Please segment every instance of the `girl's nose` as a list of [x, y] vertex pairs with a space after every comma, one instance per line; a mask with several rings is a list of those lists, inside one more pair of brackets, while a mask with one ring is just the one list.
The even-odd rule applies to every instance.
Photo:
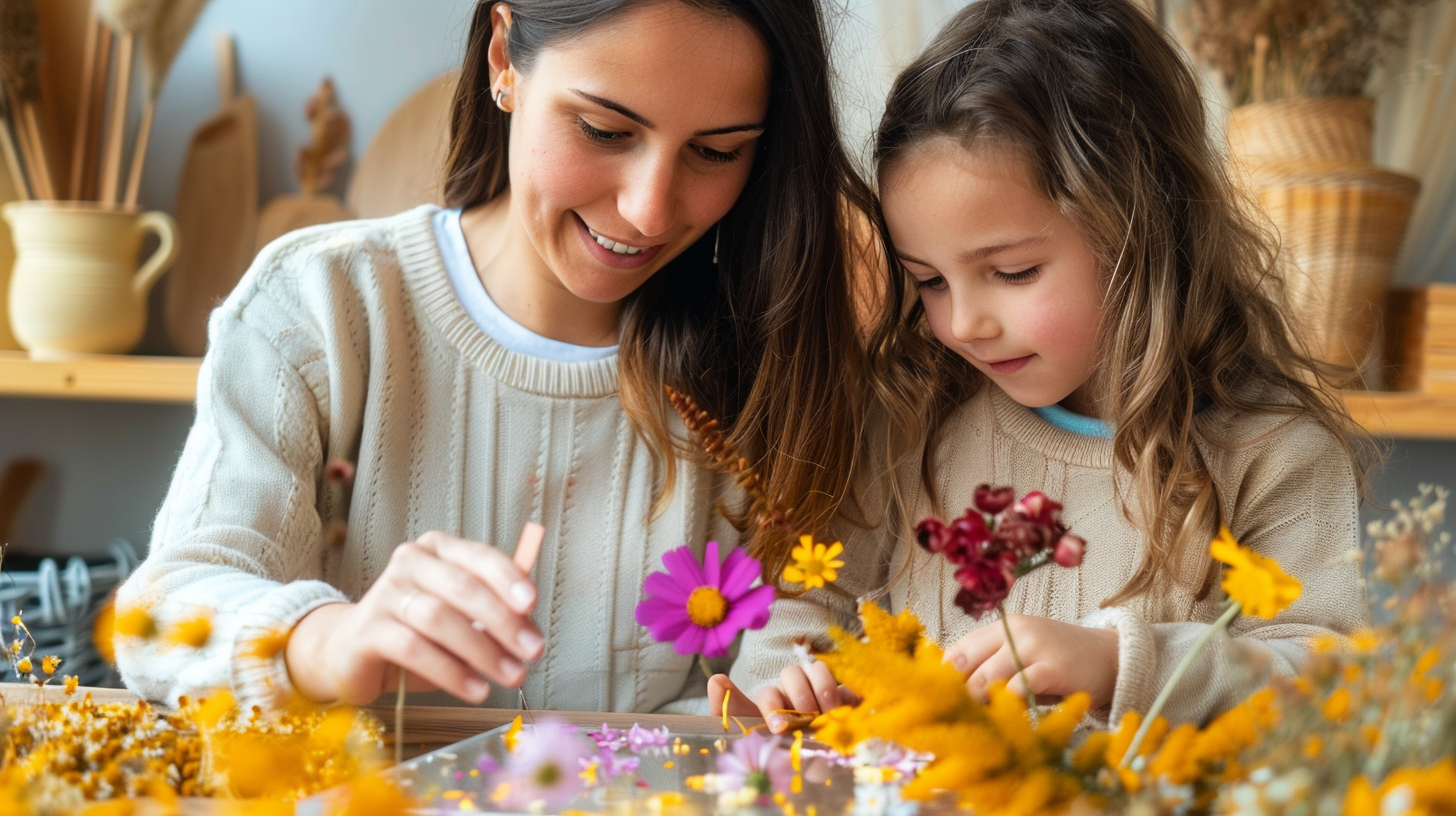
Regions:
[[951, 328], [952, 336], [958, 341], [964, 343], [993, 338], [1000, 333], [999, 321], [989, 304], [973, 296], [962, 295], [954, 300]]
[[662, 236], [669, 231], [675, 220], [676, 196], [676, 162], [674, 157], [652, 155], [630, 165], [631, 177], [624, 179], [618, 201], [619, 212], [643, 237], [650, 238]]

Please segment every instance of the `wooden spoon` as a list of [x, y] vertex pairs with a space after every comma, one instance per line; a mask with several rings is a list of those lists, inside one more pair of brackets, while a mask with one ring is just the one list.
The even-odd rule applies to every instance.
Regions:
[[459, 74], [456, 69], [430, 80], [398, 107], [378, 130], [356, 167], [347, 199], [349, 208], [362, 219], [392, 215], [424, 203], [439, 203], [443, 169], [448, 155], [449, 112]]

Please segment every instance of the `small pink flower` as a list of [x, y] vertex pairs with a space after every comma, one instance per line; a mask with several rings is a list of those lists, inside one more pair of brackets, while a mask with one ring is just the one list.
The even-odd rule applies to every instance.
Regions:
[[1049, 527], [1059, 526], [1062, 505], [1052, 500], [1041, 491], [1032, 491], [1012, 506], [1012, 512], [1027, 517], [1037, 524]]
[[975, 489], [973, 502], [978, 510], [991, 515], [999, 513], [1014, 502], [1014, 490], [1008, 486], [994, 487], [988, 484], [981, 484]]
[[716, 657], [725, 655], [737, 635], [745, 629], [760, 629], [768, 623], [775, 594], [774, 587], [758, 583], [761, 577], [761, 563], [736, 546], [720, 562], [718, 541], [707, 542], [704, 560], [699, 562], [689, 547], [678, 547], [662, 555], [666, 571], [650, 573], [644, 584], [645, 599], [636, 606], [635, 618], [658, 642], [672, 642], [677, 654]]
[[1057, 565], [1064, 567], [1078, 567], [1082, 562], [1086, 545], [1086, 541], [1077, 536], [1065, 533], [1057, 542], [1054, 549], [1052, 558]]
[[1015, 553], [1018, 557], [1030, 558], [1050, 547], [1060, 533], [1060, 529], [1044, 525], [1027, 516], [1012, 512], [1003, 515], [995, 529], [994, 538], [999, 546]]

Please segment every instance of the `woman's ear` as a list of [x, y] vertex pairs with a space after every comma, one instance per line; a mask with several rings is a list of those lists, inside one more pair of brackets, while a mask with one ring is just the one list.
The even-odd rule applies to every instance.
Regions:
[[508, 44], [509, 32], [512, 21], [512, 10], [508, 4], [501, 2], [493, 5], [491, 12], [492, 34], [488, 50], [488, 62], [490, 74], [492, 98], [502, 110], [510, 110], [511, 106], [509, 99], [514, 89], [515, 73], [509, 57]]

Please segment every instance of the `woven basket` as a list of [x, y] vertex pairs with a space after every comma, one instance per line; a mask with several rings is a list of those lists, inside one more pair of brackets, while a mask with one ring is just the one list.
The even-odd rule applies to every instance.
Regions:
[[1272, 161], [1338, 161], [1367, 164], [1372, 161], [1373, 100], [1367, 96], [1349, 97], [1298, 98], [1242, 106], [1231, 110], [1227, 127], [1230, 156], [1251, 166]]
[[1418, 179], [1366, 165], [1317, 162], [1280, 162], [1263, 164], [1249, 172], [1255, 195], [1280, 232], [1286, 257], [1297, 269], [1288, 270], [1285, 285], [1296, 323], [1316, 357], [1357, 370], [1364, 366], [1379, 328], [1389, 281], [1419, 186]]

